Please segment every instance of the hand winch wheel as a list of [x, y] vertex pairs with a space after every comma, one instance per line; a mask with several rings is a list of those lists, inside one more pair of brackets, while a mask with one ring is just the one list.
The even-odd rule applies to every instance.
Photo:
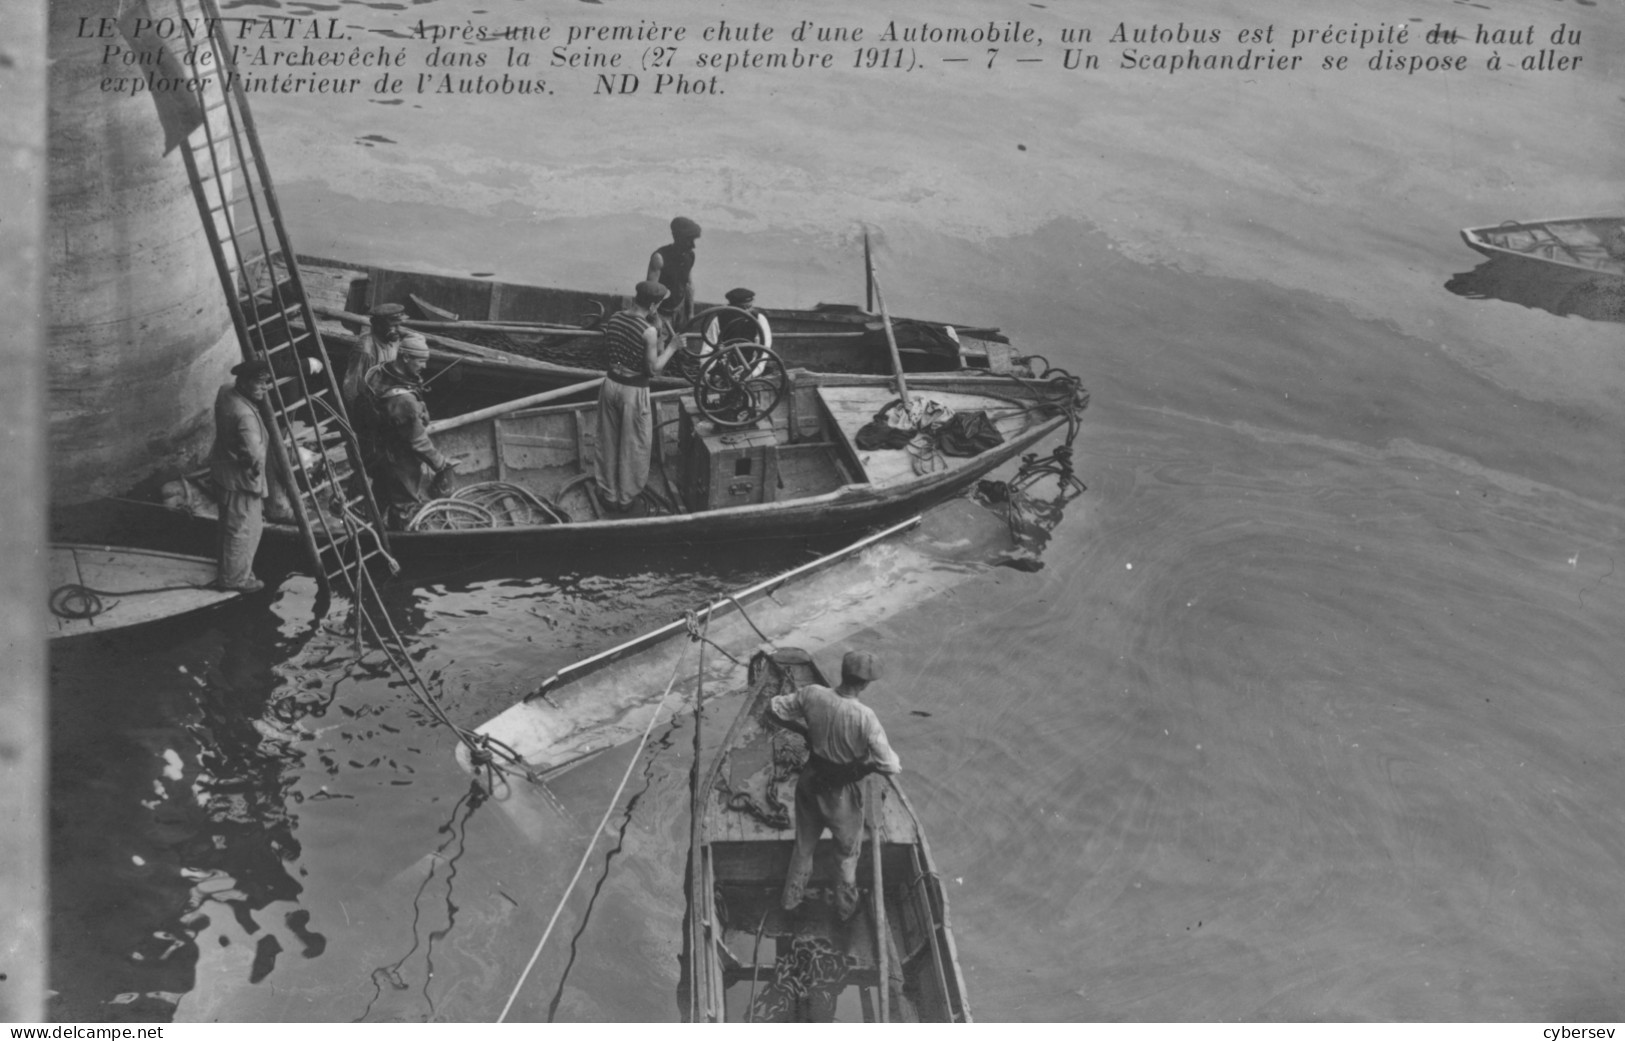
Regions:
[[698, 335], [702, 345], [695, 353], [707, 356], [724, 343], [740, 340], [754, 342], [764, 347], [772, 347], [771, 330], [766, 317], [738, 307], [726, 305], [706, 309], [693, 317], [684, 329], [685, 336]]
[[740, 340], [723, 344], [702, 363], [695, 379], [695, 403], [702, 415], [719, 427], [741, 427], [749, 425], [769, 414], [782, 398], [788, 386], [788, 378], [781, 360], [770, 348], [748, 341]]

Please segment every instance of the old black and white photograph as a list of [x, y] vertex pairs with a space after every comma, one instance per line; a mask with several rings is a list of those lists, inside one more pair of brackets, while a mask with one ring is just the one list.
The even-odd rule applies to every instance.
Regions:
[[1044, 0], [768, 3], [743, 0], [26, 0], [0, 53], [0, 140], [15, 192], [0, 305], [19, 316], [6, 358], [5, 654], [0, 1018], [23, 1024], [687, 1023], [1522, 1024], [1579, 1038], [1625, 1017], [1625, 26], [1618, 0]]

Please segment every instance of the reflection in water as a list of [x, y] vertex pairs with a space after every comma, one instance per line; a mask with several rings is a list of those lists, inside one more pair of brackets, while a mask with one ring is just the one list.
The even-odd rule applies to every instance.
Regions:
[[[386, 1021], [417, 1019], [431, 1022], [435, 1017], [435, 1001], [429, 989], [435, 973], [434, 950], [436, 942], [444, 939], [455, 927], [459, 908], [453, 896], [459, 860], [464, 854], [468, 821], [484, 802], [488, 795], [478, 783], [472, 783], [454, 807], [449, 820], [440, 830], [447, 837], [427, 858], [429, 869], [412, 900], [411, 943], [406, 952], [393, 962], [376, 968], [371, 975], [374, 992], [356, 1023], [380, 1018]], [[421, 947], [423, 951], [421, 995], [426, 1010], [420, 1016], [404, 1015], [398, 1012], [378, 1017], [373, 1016], [374, 1008], [389, 990], [403, 992], [412, 988], [402, 971]], [[444, 906], [443, 925], [433, 928], [435, 920], [426, 916], [423, 899], [431, 885], [442, 879], [443, 894], [438, 902]]]
[[1562, 316], [1572, 315], [1593, 320], [1625, 322], [1625, 279], [1603, 277], [1581, 280], [1548, 273], [1549, 267], [1508, 257], [1494, 257], [1468, 272], [1456, 273], [1444, 286], [1454, 294], [1472, 299], [1498, 299]]
[[[190, 990], [199, 953], [197, 937], [217, 916], [230, 916], [248, 936], [262, 930], [255, 915], [277, 901], [296, 901], [303, 887], [289, 870], [301, 855], [288, 795], [287, 768], [302, 755], [264, 718], [280, 665], [299, 656], [302, 642], [277, 640], [278, 620], [261, 597], [213, 617], [222, 624], [175, 645], [154, 638], [154, 629], [52, 648], [52, 838], [53, 1014], [76, 1019], [168, 1019], [179, 996]], [[284, 922], [281, 932], [309, 958], [321, 953], [326, 939], [308, 928], [308, 915]], [[269, 934], [257, 941], [254, 978], [268, 974], [283, 946]]]

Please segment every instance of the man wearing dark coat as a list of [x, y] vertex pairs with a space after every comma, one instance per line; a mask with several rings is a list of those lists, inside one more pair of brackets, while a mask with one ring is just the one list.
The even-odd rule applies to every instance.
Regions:
[[265, 472], [268, 434], [260, 408], [272, 385], [271, 366], [259, 360], [242, 362], [231, 370], [235, 381], [219, 390], [214, 408], [215, 436], [208, 464], [219, 502], [219, 543], [216, 585], [221, 589], [249, 592], [263, 590], [264, 583], [253, 575], [252, 565], [263, 530], [263, 505], [268, 487]]
[[[456, 465], [437, 450], [428, 434], [429, 416], [423, 396], [421, 376], [430, 355], [424, 339], [413, 332], [402, 337], [394, 360], [371, 369], [365, 381], [373, 416], [369, 456], [374, 488], [390, 527], [401, 531], [427, 499], [450, 493]], [[425, 466], [434, 475], [425, 489]]]

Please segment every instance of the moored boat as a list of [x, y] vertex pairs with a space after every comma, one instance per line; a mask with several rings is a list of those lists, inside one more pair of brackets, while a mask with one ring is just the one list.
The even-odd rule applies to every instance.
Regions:
[[[1069, 375], [1045, 380], [918, 374], [908, 379], [912, 395], [974, 421], [978, 413], [998, 438], [956, 448], [973, 454], [946, 454], [929, 434], [898, 448], [864, 448], [859, 434], [896, 395], [886, 378], [794, 370], [770, 411], [752, 427], [720, 427], [703, 418], [689, 392], [671, 391], [651, 395], [659, 452], [645, 496], [631, 515], [601, 514], [592, 486], [597, 402], [550, 406], [482, 419], [434, 432], [435, 445], [458, 464], [459, 491], [450, 499], [429, 503], [414, 520], [413, 530], [390, 533], [390, 551], [398, 558], [477, 551], [535, 551], [800, 537], [862, 530], [893, 521], [957, 494], [1001, 464], [1028, 452], [1049, 435], [1066, 427], [1069, 446], [1088, 396]], [[266, 523], [267, 538], [298, 538], [293, 525]]]
[[804, 651], [785, 648], [758, 654], [751, 664], [750, 689], [713, 762], [699, 774], [687, 884], [683, 973], [678, 996], [686, 1019], [693, 1022], [867, 1021], [872, 1022], [967, 1022], [971, 1019], [942, 885], [919, 819], [894, 776], [874, 775], [867, 779], [865, 839], [858, 867], [859, 909], [843, 922], [828, 897], [838, 876], [832, 840], [820, 839], [807, 898], [794, 912], [781, 910], [780, 897], [793, 846], [794, 785], [806, 752], [805, 739], [766, 720], [769, 699], [798, 685], [827, 683], [814, 660]]
[[1525, 266], [1542, 277], [1572, 283], [1591, 283], [1625, 287], [1625, 218], [1604, 216], [1504, 222], [1500, 225], [1462, 229], [1461, 236], [1468, 246], [1489, 257]]
[[[426, 377], [465, 391], [514, 397], [574, 383], [602, 374], [601, 348], [594, 322], [626, 305], [626, 298], [616, 294], [534, 286], [354, 264], [328, 258], [299, 256], [301, 281], [319, 317], [323, 341], [335, 365], [346, 366], [369, 309], [388, 302], [406, 306], [410, 324], [426, 334], [432, 352]], [[773, 347], [788, 367], [827, 372], [882, 374], [892, 370], [882, 319], [851, 305], [821, 304], [811, 309], [757, 308], [768, 324]], [[997, 329], [897, 317], [893, 327], [904, 371], [1028, 373], [1025, 362]], [[684, 381], [673, 375], [658, 385], [680, 387]], [[713, 310], [716, 305], [700, 304], [697, 311]]]
[[53, 639], [101, 633], [170, 618], [211, 607], [241, 595], [209, 587], [216, 577], [216, 561], [206, 558], [117, 546], [58, 543], [50, 546], [48, 572], [50, 585], [48, 637]]

